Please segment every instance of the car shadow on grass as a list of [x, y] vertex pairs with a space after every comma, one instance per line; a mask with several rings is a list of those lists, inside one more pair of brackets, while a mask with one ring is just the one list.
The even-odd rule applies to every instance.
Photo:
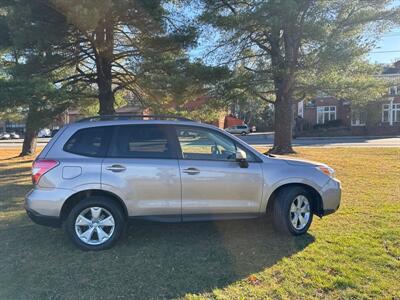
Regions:
[[23, 298], [96, 298], [163, 299], [178, 298], [188, 294], [207, 293], [216, 288], [222, 288], [272, 266], [285, 257], [291, 256], [302, 250], [314, 241], [314, 237], [308, 234], [300, 237], [284, 237], [274, 232], [270, 223], [262, 219], [233, 221], [181, 223], [172, 224], [137, 221], [131, 223], [119, 243], [112, 249], [100, 252], [82, 252], [74, 247], [60, 229], [54, 229], [32, 224], [20, 210], [15, 217], [0, 220], [0, 237], [3, 245], [0, 249], [0, 264], [2, 268], [0, 280], [4, 285], [0, 297]]

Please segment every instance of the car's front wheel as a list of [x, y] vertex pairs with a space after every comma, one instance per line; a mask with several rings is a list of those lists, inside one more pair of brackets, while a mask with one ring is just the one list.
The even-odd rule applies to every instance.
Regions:
[[105, 197], [94, 197], [94, 196], [83, 200], [73, 207], [68, 216], [64, 225], [67, 233], [71, 240], [82, 250], [94, 250], [94, 251], [107, 249], [113, 246], [120, 236], [123, 231], [125, 224], [125, 220], [124, 215], [119, 205], [112, 200]]
[[307, 190], [299, 186], [293, 186], [282, 189], [278, 194], [273, 204], [272, 211], [273, 224], [277, 230], [285, 234], [298, 235], [306, 233], [310, 226], [313, 218], [312, 207], [312, 199]]

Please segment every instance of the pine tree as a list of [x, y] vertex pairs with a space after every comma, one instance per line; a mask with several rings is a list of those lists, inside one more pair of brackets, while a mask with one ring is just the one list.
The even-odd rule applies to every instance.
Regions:
[[[291, 144], [293, 115], [292, 108], [295, 99], [312, 90], [319, 89], [321, 85], [317, 86], [310, 79], [322, 76], [326, 78], [334, 74], [346, 73], [348, 66], [356, 64], [371, 48], [375, 37], [392, 24], [399, 21], [399, 8], [394, 6], [395, 2], [390, 0], [332, 0], [328, 1], [316, 0], [219, 0], [215, 1], [203, 1], [205, 7], [200, 19], [205, 24], [213, 28], [218, 39], [211, 53], [214, 60], [210, 63], [225, 63], [233, 69], [241, 67], [249, 83], [241, 86], [248, 92], [274, 104], [275, 112], [275, 134], [274, 145], [270, 152], [281, 153], [293, 152]], [[337, 77], [330, 77], [334, 81]]]
[[127, 90], [134, 94], [138, 99], [151, 96], [151, 91], [145, 80], [153, 74], [162, 72], [164, 59], [168, 60], [180, 58], [184, 56], [183, 50], [194, 43], [196, 35], [193, 27], [176, 24], [169, 16], [171, 12], [166, 9], [167, 5], [157, 0], [76, 0], [72, 1], [60, 0], [49, 1], [53, 8], [66, 17], [71, 27], [71, 46], [67, 49], [69, 57], [65, 65], [74, 68], [75, 72], [72, 76], [64, 78], [59, 81], [70, 85], [80, 81], [97, 87], [100, 108], [99, 114], [105, 115], [114, 113], [115, 93], [121, 90]]

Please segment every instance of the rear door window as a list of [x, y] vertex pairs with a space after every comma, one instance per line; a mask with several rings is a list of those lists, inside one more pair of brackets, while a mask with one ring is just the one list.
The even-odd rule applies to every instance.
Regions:
[[126, 125], [122, 126], [118, 126], [110, 147], [109, 157], [134, 158], [176, 158], [168, 135], [167, 129], [165, 126], [155, 125]]
[[102, 126], [100, 127], [93, 127], [89, 128], [81, 129], [74, 133], [64, 146], [63, 150], [67, 152], [85, 156], [98, 157], [104, 157], [106, 152], [107, 145], [107, 141], [110, 134], [112, 128], [109, 126]]

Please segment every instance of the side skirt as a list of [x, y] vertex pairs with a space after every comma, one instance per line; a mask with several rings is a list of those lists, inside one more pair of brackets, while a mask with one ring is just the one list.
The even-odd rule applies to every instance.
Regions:
[[228, 220], [249, 219], [253, 219], [258, 218], [263, 214], [257, 213], [236, 213], [232, 214], [201, 214], [179, 215], [165, 215], [143, 216], [133, 216], [129, 217], [129, 220], [142, 220], [158, 222], [174, 223], [181, 222], [186, 222], [209, 221]]

